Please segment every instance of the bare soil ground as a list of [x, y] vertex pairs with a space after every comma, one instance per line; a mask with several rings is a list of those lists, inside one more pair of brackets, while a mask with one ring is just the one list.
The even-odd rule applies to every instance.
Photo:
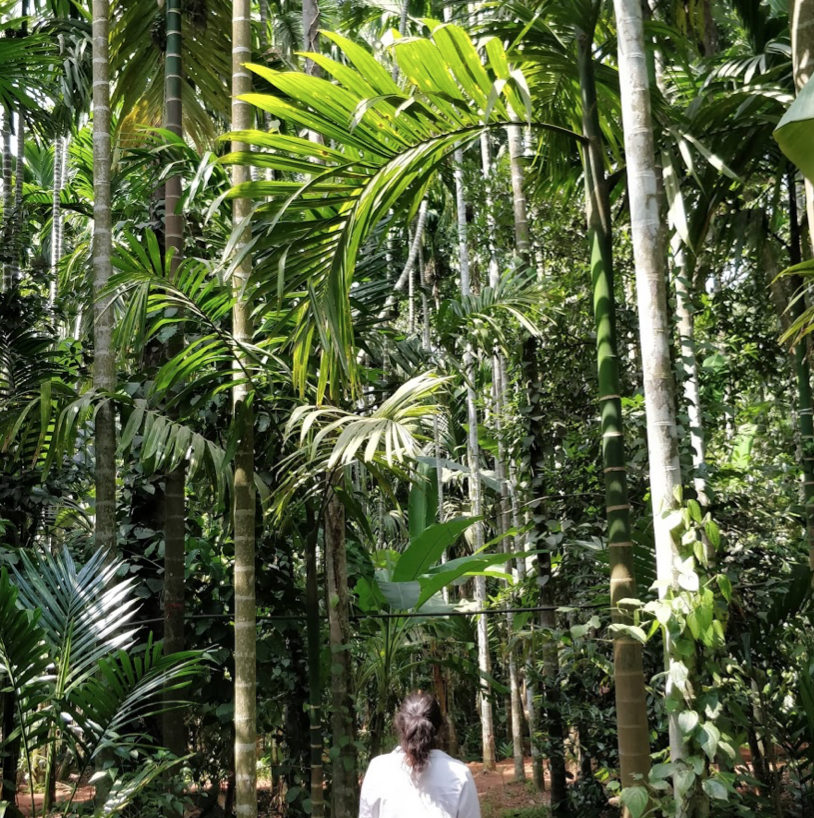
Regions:
[[[515, 783], [512, 759], [499, 762], [495, 771], [484, 772], [482, 763], [473, 762], [468, 765], [473, 774], [481, 801], [483, 818], [501, 818], [506, 810], [524, 809], [549, 804], [549, 794], [535, 792], [531, 784], [531, 759], [527, 758], [525, 765], [527, 783]], [[30, 816], [32, 805], [29, 793], [21, 792], [18, 796], [18, 805], [24, 816]], [[84, 786], [77, 789], [76, 802], [90, 801], [93, 797], [93, 786]], [[57, 785], [57, 803], [67, 801], [70, 793], [70, 785], [61, 783]], [[38, 793], [33, 796], [37, 814], [41, 815], [43, 795]], [[225, 799], [225, 793], [221, 793], [220, 801], [222, 806]], [[267, 781], [266, 786], [263, 793], [267, 793]]]

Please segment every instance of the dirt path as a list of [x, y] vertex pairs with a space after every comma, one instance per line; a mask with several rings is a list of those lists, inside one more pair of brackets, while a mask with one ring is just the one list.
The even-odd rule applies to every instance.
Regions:
[[514, 765], [511, 759], [498, 762], [496, 770], [492, 772], [484, 772], [482, 763], [472, 763], [468, 765], [475, 780], [482, 806], [482, 818], [503, 818], [504, 811], [526, 809], [550, 804], [549, 792], [541, 793], [535, 791], [531, 782], [532, 777], [531, 758], [526, 758], [525, 763], [526, 783], [514, 783]]

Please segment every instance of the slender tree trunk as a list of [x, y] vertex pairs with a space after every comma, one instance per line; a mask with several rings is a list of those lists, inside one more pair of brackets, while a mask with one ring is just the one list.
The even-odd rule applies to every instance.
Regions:
[[353, 816], [358, 808], [359, 793], [355, 736], [354, 700], [352, 682], [352, 657], [350, 651], [350, 633], [348, 583], [346, 556], [344, 507], [333, 489], [329, 488], [331, 493], [325, 509], [325, 557], [331, 653], [331, 684], [333, 751], [331, 798], [333, 816]]
[[21, 106], [17, 115], [17, 147], [15, 185], [15, 198], [12, 225], [13, 234], [11, 244], [13, 255], [11, 269], [12, 279], [19, 276], [23, 249], [22, 239], [23, 227], [23, 195], [25, 156], [25, 111]]
[[[115, 358], [112, 346], [113, 316], [109, 298], [101, 297], [112, 273], [112, 224], [110, 172], [111, 164], [111, 125], [109, 67], [109, 0], [93, 0], [92, 9], [93, 101], [93, 183], [94, 187], [92, 260], [94, 273], [93, 286], [94, 301], [93, 314], [94, 357], [93, 370], [93, 385], [96, 390], [113, 391], [116, 382]], [[116, 441], [115, 418], [112, 402], [106, 400], [97, 411], [95, 422], [95, 547], [107, 551], [107, 560], [113, 560], [117, 549], [116, 522]], [[106, 778], [96, 781], [96, 806], [103, 806], [109, 791], [110, 781]]]
[[[233, 499], [235, 559], [234, 573], [235, 609], [235, 798], [237, 818], [257, 818], [256, 748], [256, 618], [255, 551], [254, 426], [250, 387], [243, 381], [243, 372], [236, 369], [232, 396], [239, 441], [235, 458]], [[232, 69], [232, 128], [235, 132], [252, 128], [252, 108], [238, 97], [251, 91], [251, 76], [244, 64], [251, 58], [251, 0], [233, 0]], [[252, 262], [250, 254], [244, 254], [233, 275], [233, 289], [238, 298], [232, 312], [232, 330], [237, 342], [251, 343], [253, 338], [251, 311], [244, 288], [251, 274]], [[244, 231], [235, 249], [242, 256], [251, 237], [249, 222], [251, 201], [240, 197], [233, 202], [233, 227]], [[231, 173], [234, 185], [250, 181], [249, 167], [236, 165]], [[245, 144], [232, 141], [232, 151], [246, 150]]]
[[[598, 378], [610, 569], [612, 617], [616, 624], [632, 624], [630, 613], [617, 605], [621, 599], [637, 597], [627, 484], [621, 399], [618, 341], [616, 335], [612, 248], [611, 213], [606, 182], [598, 113], [592, 52], [593, 35], [578, 30], [577, 37], [583, 116], [583, 132], [589, 141], [583, 152], [586, 190], [586, 211], [591, 249], [591, 266], [596, 333]], [[650, 765], [650, 750], [642, 646], [632, 638], [619, 633], [614, 640], [614, 679], [617, 713], [617, 727], [622, 783], [628, 787], [646, 778]]]
[[2, 137], [3, 181], [3, 209], [2, 232], [3, 243], [2, 254], [3, 258], [2, 271], [2, 291], [8, 291], [12, 286], [11, 263], [11, 253], [12, 197], [12, 163], [11, 140], [11, 112], [9, 108], [3, 108]]
[[[795, 344], [793, 350], [794, 366], [798, 392], [798, 425], [800, 437], [800, 454], [803, 506], [804, 504], [803, 523], [809, 550], [809, 564], [814, 571], [814, 401], [812, 397], [809, 340], [807, 336]], [[793, 174], [789, 174], [789, 203], [790, 245], [789, 262], [793, 266], [802, 262], [802, 254], [797, 205], [796, 188]], [[777, 265], [767, 244], [764, 260], [770, 279], [770, 284], [777, 292], [783, 285], [779, 282], [775, 283]], [[798, 297], [790, 310], [792, 320], [798, 319], [805, 310], [805, 297]], [[794, 276], [789, 281], [794, 294], [803, 294], [805, 284], [800, 276]], [[781, 326], [787, 311], [785, 305], [780, 314]]]
[[[792, 49], [792, 57], [795, 86], [798, 93], [814, 73], [814, 0], [790, 0], [791, 10], [791, 18], [790, 22]], [[814, 252], [814, 185], [809, 179], [804, 181], [810, 243]]]
[[314, 818], [324, 818], [325, 812], [323, 789], [324, 772], [323, 767], [322, 708], [322, 689], [320, 669], [321, 642], [318, 580], [317, 571], [317, 550], [319, 527], [317, 519], [311, 519], [309, 530], [306, 535], [306, 595], [309, 697], [310, 753], [310, 794], [312, 807], [311, 814]]
[[507, 132], [513, 200], [515, 240], [515, 249], [522, 263], [527, 266], [530, 262], [531, 245], [528, 218], [528, 211], [525, 190], [525, 182], [523, 164], [523, 143], [522, 126], [518, 124], [507, 126]]
[[[108, 56], [109, 38], [109, 0], [93, 0], [93, 117], [94, 223], [92, 252], [94, 273], [94, 348], [93, 385], [97, 390], [114, 390], [116, 381], [114, 354], [112, 348], [113, 315], [108, 299], [102, 299], [101, 294], [106, 287], [112, 272], [112, 222], [110, 176], [111, 154], [109, 68]], [[95, 423], [95, 461], [96, 503], [95, 541], [97, 548], [105, 548], [112, 556], [116, 548], [116, 463], [115, 417], [112, 404], [106, 401], [97, 412]]]
[[67, 157], [64, 140], [60, 136], [54, 144], [54, 152], [52, 194], [52, 229], [51, 252], [51, 279], [49, 285], [49, 304], [52, 308], [55, 304], [58, 286], [58, 268], [61, 257], [62, 224], [61, 201], [61, 193], [63, 186], [63, 167]]
[[[541, 407], [541, 376], [538, 359], [538, 340], [529, 337], [523, 347], [523, 374], [527, 395], [526, 417], [528, 446], [528, 469], [531, 498], [528, 505], [534, 523], [527, 536], [531, 549], [545, 549], [537, 558], [540, 606], [553, 606], [553, 597], [551, 587], [551, 551], [545, 540], [549, 533], [546, 523], [545, 503], [546, 433], [543, 423], [543, 411]], [[557, 626], [554, 608], [540, 613], [540, 624], [544, 632], [542, 650], [544, 672], [542, 698], [544, 705], [542, 733], [548, 735], [550, 750], [549, 757], [552, 815], [558, 818], [567, 815], [567, 792], [565, 758], [564, 729], [562, 717], [559, 672], [559, 652], [555, 633]]]
[[706, 481], [704, 474], [706, 466], [706, 452], [701, 403], [699, 377], [694, 332], [692, 285], [692, 266], [688, 260], [684, 246], [678, 246], [673, 255], [675, 268], [674, 281], [676, 296], [676, 311], [681, 354], [684, 372], [683, 383], [683, 394], [689, 420], [689, 430], [694, 474], [693, 483], [698, 500], [702, 506], [707, 506]]
[[[467, 454], [469, 474], [470, 513], [479, 518], [482, 513], [479, 458], [478, 421], [474, 380], [475, 376], [475, 357], [472, 345], [468, 343], [464, 353], [464, 373], [466, 380], [466, 401], [469, 430], [467, 440]], [[454, 167], [461, 289], [462, 296], [467, 297], [471, 294], [469, 256], [467, 239], [466, 206], [462, 165], [463, 159], [462, 152], [459, 148], [454, 155]], [[486, 680], [481, 677], [479, 697], [482, 731], [483, 769], [492, 770], [495, 765], [495, 749], [492, 705]], [[485, 615], [479, 615], [477, 619], [478, 664], [481, 674], [489, 673], [490, 665], [487, 623]], [[479, 609], [487, 605], [485, 577], [476, 577], [474, 583], [474, 598]], [[473, 527], [476, 550], [480, 550], [484, 543], [483, 522], [478, 522]]]
[[[678, 506], [677, 493], [681, 486], [675, 405], [675, 387], [670, 356], [670, 324], [667, 310], [664, 232], [660, 217], [647, 65], [640, 0], [614, 0], [618, 35], [619, 67], [633, 249], [636, 273], [640, 339], [647, 425], [651, 495], [654, 520], [657, 573], [662, 594], [677, 586], [676, 567], [678, 550], [670, 529], [669, 512]], [[671, 760], [676, 761], [683, 756], [683, 741], [676, 714], [669, 717]], [[671, 693], [671, 681], [668, 675], [667, 694]]]
[[[184, 650], [185, 544], [185, 463], [165, 475], [164, 534], [165, 542], [164, 571], [164, 651], [167, 655]], [[165, 128], [177, 136], [182, 136], [182, 88], [183, 84], [182, 39], [182, 0], [166, 0], [167, 46], [165, 60]], [[173, 253], [170, 263], [170, 275], [174, 279], [183, 258], [184, 246], [184, 215], [176, 212], [182, 195], [181, 176], [173, 175], [167, 178], [165, 185], [165, 211], [164, 240], [166, 253]], [[184, 713], [181, 708], [173, 708], [163, 714], [163, 740], [166, 747], [179, 758], [185, 754], [187, 746]], [[170, 339], [167, 350], [168, 357], [172, 357], [182, 349], [183, 339], [179, 332]], [[170, 692], [167, 698], [172, 698], [174, 694]]]

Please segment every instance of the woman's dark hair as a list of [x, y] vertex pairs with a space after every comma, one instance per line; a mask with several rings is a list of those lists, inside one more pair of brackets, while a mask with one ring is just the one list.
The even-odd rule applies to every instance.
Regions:
[[425, 768], [431, 751], [435, 746], [437, 738], [444, 722], [440, 706], [435, 697], [427, 693], [417, 692], [409, 695], [404, 699], [395, 720], [395, 726], [400, 739], [400, 745], [407, 757], [408, 762], [413, 769], [419, 772]]

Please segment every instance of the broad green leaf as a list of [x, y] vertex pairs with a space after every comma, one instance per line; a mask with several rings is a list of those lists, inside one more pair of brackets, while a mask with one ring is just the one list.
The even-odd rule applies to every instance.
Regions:
[[814, 81], [810, 78], [785, 113], [774, 132], [774, 136], [784, 154], [793, 162], [810, 181], [814, 181], [814, 124]]
[[704, 751], [710, 761], [713, 761], [716, 753], [721, 736], [719, 729], [711, 722], [707, 722], [699, 727], [697, 738], [698, 743]]
[[692, 710], [685, 710], [680, 713], [678, 717], [678, 723], [683, 735], [686, 737], [691, 735], [698, 725], [700, 719], [698, 713]]
[[401, 556], [393, 572], [393, 581], [400, 582], [416, 580], [438, 561], [445, 550], [457, 541], [463, 532], [474, 524], [480, 518], [459, 517], [442, 523], [433, 525], [419, 534]]
[[682, 769], [675, 772], [673, 779], [675, 797], [679, 800], [683, 800], [694, 784], [696, 779], [696, 775], [694, 771], [690, 769]]
[[702, 786], [708, 796], [713, 799], [726, 801], [728, 800], [729, 794], [724, 784], [713, 778], [704, 779]]
[[419, 535], [432, 526], [436, 520], [438, 508], [438, 488], [437, 469], [425, 463], [419, 463], [416, 469], [416, 480], [411, 484], [408, 501], [408, 520], [410, 540], [415, 541]]
[[632, 818], [642, 818], [648, 806], [650, 800], [647, 790], [644, 786], [635, 786], [625, 788], [621, 794], [621, 802], [630, 812]]

